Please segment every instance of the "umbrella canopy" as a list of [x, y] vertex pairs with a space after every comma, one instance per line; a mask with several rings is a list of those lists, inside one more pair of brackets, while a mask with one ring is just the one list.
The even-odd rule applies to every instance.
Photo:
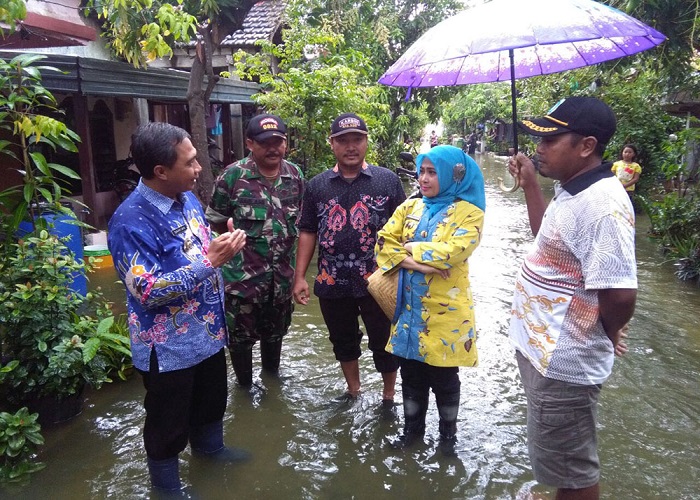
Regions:
[[463, 85], [511, 80], [511, 88], [514, 152], [518, 151], [516, 126], [517, 118], [515, 80], [588, 66], [644, 51], [662, 43], [667, 37], [654, 29], [618, 10], [591, 0], [493, 0], [487, 3], [468, 9], [437, 24], [417, 40], [379, 79], [379, 83], [391, 86], [402, 86], [411, 88]]
[[381, 84], [414, 88], [484, 83], [523, 78], [559, 72], [595, 64], [644, 51], [663, 42], [666, 36], [618, 10], [591, 0], [494, 0], [488, 3], [463, 11], [431, 28], [408, 49], [384, 74], [379, 80]]

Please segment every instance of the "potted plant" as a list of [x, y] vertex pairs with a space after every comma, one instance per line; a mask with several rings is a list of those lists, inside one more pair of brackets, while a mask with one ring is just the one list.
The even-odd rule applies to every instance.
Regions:
[[[13, 251], [0, 260], [0, 341], [3, 365], [12, 368], [0, 374], [1, 393], [7, 403], [13, 407], [28, 405], [30, 409], [39, 411], [41, 423], [47, 424], [65, 420], [79, 412], [83, 388], [88, 385], [98, 388], [105, 382], [110, 381], [108, 358], [99, 350], [102, 343], [113, 342], [108, 331], [113, 319], [106, 304], [93, 302], [100, 299], [89, 292], [85, 297], [70, 289], [71, 275], [76, 272], [84, 272], [84, 264], [77, 262], [57, 236], [41, 229], [37, 234], [31, 233], [9, 245]], [[54, 406], [56, 414], [50, 415]]]
[[[116, 351], [128, 356], [128, 339], [111, 331], [113, 319], [109, 307], [98, 293], [76, 293], [70, 286], [76, 276], [85, 276], [86, 266], [82, 259], [76, 260], [66, 244], [53, 230], [53, 223], [58, 215], [64, 223], [81, 225], [70, 207], [64, 204], [64, 191], [56, 174], [77, 179], [77, 173], [64, 166], [48, 162], [41, 151], [47, 148], [61, 148], [75, 152], [78, 136], [58, 120], [49, 116], [57, 113], [55, 98], [41, 85], [41, 72], [54, 69], [34, 65], [42, 56], [22, 53], [9, 61], [0, 60], [0, 127], [10, 139], [0, 139], [0, 156], [21, 175], [22, 183], [0, 192], [0, 366], [0, 403], [14, 409], [25, 406], [40, 413], [40, 423], [59, 421], [80, 410], [82, 390], [87, 385], [98, 387], [109, 379], [108, 372], [113, 368], [109, 353]], [[50, 417], [47, 404], [69, 405], [64, 412]], [[18, 238], [18, 229], [24, 222], [26, 233]]]

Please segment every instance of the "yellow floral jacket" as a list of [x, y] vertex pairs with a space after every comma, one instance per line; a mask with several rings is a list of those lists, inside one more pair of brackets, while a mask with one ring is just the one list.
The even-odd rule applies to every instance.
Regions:
[[468, 258], [480, 242], [484, 211], [465, 201], [458, 201], [448, 206], [430, 220], [422, 217], [425, 206], [422, 199], [409, 199], [396, 209], [392, 217], [378, 233], [378, 242], [375, 248], [377, 264], [383, 272], [392, 272], [409, 254], [402, 244], [414, 241], [413, 257], [416, 262], [451, 271], [449, 278], [444, 280], [439, 274], [425, 274], [400, 268], [398, 303], [394, 317], [391, 334], [386, 350], [400, 357], [416, 360], [439, 367], [474, 366], [478, 363], [473, 302], [469, 278]]

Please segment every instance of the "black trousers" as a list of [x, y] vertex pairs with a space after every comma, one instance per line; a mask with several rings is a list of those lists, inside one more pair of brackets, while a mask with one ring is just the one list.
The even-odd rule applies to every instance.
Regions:
[[159, 373], [155, 349], [151, 353], [149, 372], [140, 371], [146, 391], [144, 403], [146, 416], [143, 434], [145, 448], [149, 459], [162, 460], [176, 456], [187, 447], [190, 428], [222, 420], [225, 411], [227, 399], [227, 383], [225, 353], [223, 347], [219, 352], [191, 368], [167, 372]]
[[458, 367], [435, 367], [419, 361], [400, 358], [402, 390], [405, 398], [407, 392], [411, 394], [415, 394], [427, 398], [431, 388], [437, 399], [443, 395], [459, 393], [461, 385], [458, 372]]
[[319, 298], [320, 308], [329, 332], [329, 339], [332, 343], [336, 360], [343, 362], [359, 360], [361, 353], [361, 343], [363, 335], [359, 325], [359, 317], [361, 317], [367, 332], [369, 349], [372, 351], [375, 368], [379, 373], [389, 373], [397, 371], [399, 364], [398, 358], [384, 349], [390, 337], [391, 323], [373, 297], [369, 296], [356, 298], [350, 297], [339, 299], [331, 299]]

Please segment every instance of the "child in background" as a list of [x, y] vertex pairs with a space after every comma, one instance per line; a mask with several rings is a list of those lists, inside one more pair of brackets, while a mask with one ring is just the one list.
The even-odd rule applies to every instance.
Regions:
[[620, 181], [630, 196], [635, 192], [635, 185], [639, 180], [642, 168], [639, 164], [634, 161], [638, 154], [637, 148], [631, 144], [627, 144], [623, 146], [621, 155], [622, 159], [616, 162], [612, 166], [612, 171]]

